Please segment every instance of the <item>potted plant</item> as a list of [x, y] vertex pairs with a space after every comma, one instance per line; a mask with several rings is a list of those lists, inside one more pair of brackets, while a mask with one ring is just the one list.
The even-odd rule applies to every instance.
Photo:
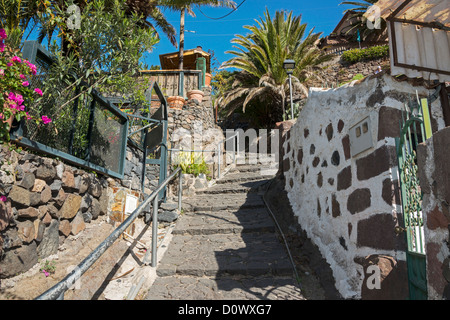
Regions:
[[4, 29], [0, 29], [0, 143], [10, 141], [9, 132], [12, 126], [14, 118], [18, 121], [22, 119], [33, 120], [37, 123], [43, 122], [45, 124], [50, 123], [51, 119], [46, 116], [34, 117], [29, 114], [25, 106], [43, 94], [39, 88], [31, 89], [29, 79], [38, 72], [35, 65], [20, 57], [20, 53], [10, 49], [5, 45], [4, 40], [8, 37]]
[[171, 96], [167, 98], [167, 102], [170, 108], [176, 109], [180, 109], [181, 110], [185, 103], [185, 99], [183, 97], [179, 96]]
[[212, 79], [212, 75], [209, 73], [205, 73], [205, 86], [208, 87], [209, 87]]
[[199, 102], [202, 102], [204, 95], [203, 91], [199, 90], [191, 90], [187, 92], [187, 96], [189, 100], [191, 99], [195, 99]]

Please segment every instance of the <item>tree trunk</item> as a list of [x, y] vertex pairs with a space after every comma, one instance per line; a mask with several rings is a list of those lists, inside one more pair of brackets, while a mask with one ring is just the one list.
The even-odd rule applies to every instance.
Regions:
[[179, 69], [182, 70], [183, 70], [183, 65], [184, 45], [184, 35], [185, 15], [185, 9], [184, 7], [181, 11], [180, 18], [180, 41], [179, 46], [180, 44], [179, 53]]

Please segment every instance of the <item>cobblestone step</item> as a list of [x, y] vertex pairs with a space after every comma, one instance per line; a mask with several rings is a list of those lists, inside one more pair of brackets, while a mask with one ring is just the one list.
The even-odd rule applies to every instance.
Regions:
[[148, 300], [247, 300], [305, 300], [300, 290], [295, 284], [292, 277], [269, 277], [245, 278], [241, 279], [236, 277], [230, 278], [216, 278], [181, 276], [169, 276], [157, 279], [147, 297]]
[[185, 212], [206, 211], [231, 210], [257, 208], [264, 208], [265, 206], [260, 195], [256, 194], [237, 193], [233, 194], [202, 194], [183, 200], [182, 207]]
[[193, 213], [187, 213], [181, 216], [172, 234], [179, 234], [204, 235], [211, 234], [243, 233], [256, 232], [275, 232], [275, 226], [272, 220], [268, 218], [268, 213], [265, 208], [252, 208], [248, 209], [209, 211], [200, 211]]
[[237, 165], [213, 186], [192, 197], [183, 200], [183, 214], [179, 217], [173, 230], [170, 244], [156, 270], [157, 278], [150, 289], [146, 299], [242, 299], [304, 299], [294, 280], [294, 271], [286, 250], [279, 238], [273, 221], [263, 202], [262, 195], [273, 174], [263, 174], [259, 165]]
[[257, 179], [255, 178], [251, 180], [235, 182], [234, 181], [229, 183], [217, 184], [211, 187], [197, 192], [199, 194], [218, 194], [241, 193], [252, 193], [261, 191], [266, 183], [268, 183], [269, 179]]
[[293, 270], [286, 253], [275, 233], [241, 233], [235, 234], [189, 235], [178, 235], [173, 238], [170, 244], [170, 248], [164, 256], [157, 270], [157, 275], [161, 277], [179, 275], [186, 275], [198, 277], [220, 277], [233, 275], [246, 276], [293, 276]]
[[240, 182], [244, 182], [260, 180], [266, 180], [274, 178], [272, 174], [263, 175], [259, 172], [253, 172], [244, 174], [237, 172], [235, 173], [230, 173], [228, 174], [224, 177], [223, 178], [216, 181], [217, 184], [224, 184]]

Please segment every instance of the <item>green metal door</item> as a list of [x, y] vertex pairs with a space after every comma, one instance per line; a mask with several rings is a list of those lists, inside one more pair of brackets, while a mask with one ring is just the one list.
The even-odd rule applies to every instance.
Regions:
[[409, 291], [409, 298], [412, 300], [427, 300], [426, 258], [425, 245], [422, 208], [422, 195], [419, 184], [416, 152], [418, 144], [424, 141], [431, 136], [431, 129], [428, 109], [427, 100], [423, 99], [420, 105], [416, 104], [410, 109], [405, 105], [406, 112], [402, 112], [402, 117], [400, 137], [396, 139], [396, 143], [400, 178], [401, 194], [404, 223], [403, 231], [406, 231], [407, 250], [406, 254], [407, 260]]

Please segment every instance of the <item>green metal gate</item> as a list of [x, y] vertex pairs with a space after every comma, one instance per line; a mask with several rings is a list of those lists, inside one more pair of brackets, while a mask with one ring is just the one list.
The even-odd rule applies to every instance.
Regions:
[[418, 103], [410, 104], [411, 108], [405, 105], [405, 110], [402, 114], [400, 137], [396, 139], [396, 143], [400, 181], [402, 205], [404, 220], [404, 228], [399, 228], [406, 233], [407, 247], [407, 260], [409, 291], [409, 298], [412, 300], [427, 300], [426, 258], [422, 208], [422, 194], [419, 183], [418, 176], [417, 157], [416, 152], [418, 144], [431, 137], [431, 129], [427, 99], [423, 99]]

